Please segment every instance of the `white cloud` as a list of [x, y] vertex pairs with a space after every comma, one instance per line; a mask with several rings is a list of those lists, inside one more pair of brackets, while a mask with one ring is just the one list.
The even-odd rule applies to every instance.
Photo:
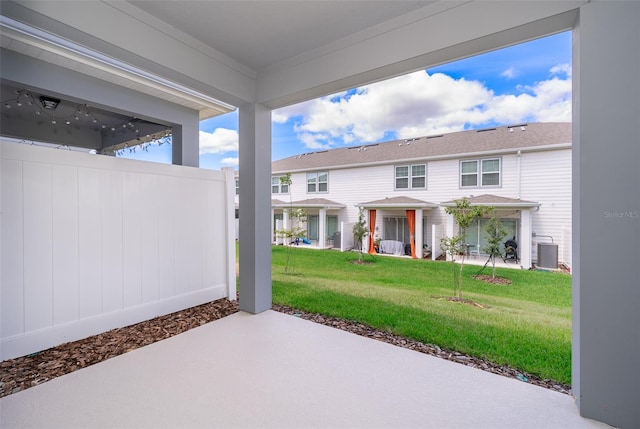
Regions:
[[553, 67], [550, 71], [550, 79], [527, 86], [518, 86], [521, 93], [514, 95], [497, 95], [481, 82], [458, 79], [439, 73], [431, 75], [423, 71], [417, 72], [386, 81], [358, 88], [355, 92], [345, 93], [314, 100], [276, 111], [279, 120], [284, 121], [294, 118], [296, 135], [308, 148], [316, 150], [346, 144], [358, 144], [379, 141], [390, 138], [407, 138], [462, 130], [466, 127], [478, 127], [484, 124], [544, 121], [571, 121], [571, 67], [565, 64]]
[[569, 64], [558, 64], [550, 69], [550, 74], [553, 75], [564, 75], [570, 78], [572, 77], [572, 66]]
[[238, 131], [224, 128], [217, 128], [211, 133], [200, 131], [199, 134], [199, 150], [200, 154], [210, 153], [214, 154], [218, 153], [237, 152], [238, 150], [239, 143]]
[[237, 167], [239, 164], [239, 158], [237, 157], [228, 157], [224, 158], [219, 162], [223, 165], [228, 166], [232, 166]]
[[508, 79], [512, 79], [516, 77], [516, 72], [513, 66], [510, 67], [510, 68], [502, 72], [501, 75], [502, 76]]

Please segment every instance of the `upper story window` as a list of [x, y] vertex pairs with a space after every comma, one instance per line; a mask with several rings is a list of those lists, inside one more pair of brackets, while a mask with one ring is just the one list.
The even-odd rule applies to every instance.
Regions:
[[281, 176], [273, 176], [271, 180], [272, 180], [272, 194], [288, 194], [289, 192], [289, 185], [285, 183], [281, 183]]
[[395, 167], [395, 189], [426, 189], [426, 164], [417, 164], [413, 165], [404, 165]]
[[239, 180], [237, 177], [235, 180], [235, 195], [239, 195]]
[[328, 172], [316, 172], [312, 173], [307, 173], [307, 193], [324, 193], [328, 192]]
[[460, 187], [496, 187], [501, 185], [500, 179], [501, 167], [501, 162], [500, 158], [492, 158], [488, 159], [470, 160], [460, 161]]

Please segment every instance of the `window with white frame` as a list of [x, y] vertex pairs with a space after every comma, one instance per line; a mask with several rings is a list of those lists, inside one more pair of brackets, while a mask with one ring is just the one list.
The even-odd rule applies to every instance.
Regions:
[[235, 181], [235, 195], [239, 195], [239, 179], [236, 178]]
[[468, 160], [460, 161], [460, 187], [497, 187], [501, 185], [500, 178], [501, 161], [500, 158], [488, 158], [490, 159]]
[[328, 192], [328, 172], [316, 172], [312, 173], [307, 173], [307, 193], [324, 193]]
[[272, 180], [272, 194], [288, 194], [289, 192], [289, 185], [281, 182], [281, 176], [273, 176], [271, 180]]
[[395, 167], [395, 189], [426, 189], [426, 164], [417, 164], [413, 165], [403, 165]]

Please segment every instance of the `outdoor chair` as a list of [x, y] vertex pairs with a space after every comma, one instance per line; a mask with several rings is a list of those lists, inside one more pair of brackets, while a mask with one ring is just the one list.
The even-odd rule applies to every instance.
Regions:
[[505, 250], [505, 253], [503, 259], [505, 263], [509, 260], [515, 260], [516, 264], [519, 261], [518, 256], [517, 249], [518, 245], [516, 241], [512, 239], [508, 240], [504, 243]]

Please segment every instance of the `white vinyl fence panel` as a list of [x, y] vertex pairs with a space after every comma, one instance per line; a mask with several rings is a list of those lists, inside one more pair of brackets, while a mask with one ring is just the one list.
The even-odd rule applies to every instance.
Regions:
[[431, 259], [435, 261], [439, 257], [444, 253], [441, 249], [440, 244], [441, 239], [446, 236], [445, 225], [441, 224], [432, 224], [432, 242], [431, 246], [432, 252]]
[[341, 252], [348, 251], [354, 248], [355, 242], [354, 244], [353, 227], [356, 222], [341, 222], [340, 230], [341, 234], [341, 244], [340, 248]]
[[0, 240], [1, 360], [8, 359], [172, 312], [225, 297], [235, 299], [235, 252], [229, 252], [233, 247], [233, 200], [228, 198], [229, 175], [223, 172], [121, 159], [0, 141]]

